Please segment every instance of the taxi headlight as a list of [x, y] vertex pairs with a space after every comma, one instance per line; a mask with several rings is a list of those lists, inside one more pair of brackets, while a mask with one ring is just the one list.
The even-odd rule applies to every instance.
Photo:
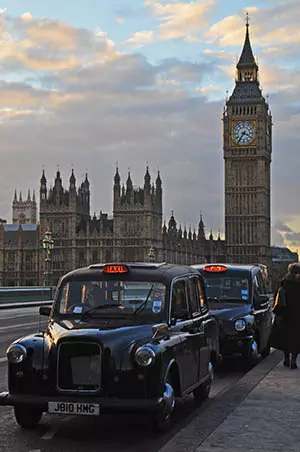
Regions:
[[234, 326], [235, 330], [239, 332], [244, 331], [246, 327], [246, 321], [243, 319], [239, 319], [235, 321]]
[[7, 350], [7, 357], [9, 362], [13, 364], [18, 364], [24, 361], [27, 355], [27, 351], [26, 349], [23, 345], [19, 344], [12, 344]]
[[144, 367], [150, 366], [154, 361], [155, 359], [155, 352], [150, 347], [146, 346], [141, 346], [143, 347], [138, 348], [135, 353], [135, 359], [138, 365]]

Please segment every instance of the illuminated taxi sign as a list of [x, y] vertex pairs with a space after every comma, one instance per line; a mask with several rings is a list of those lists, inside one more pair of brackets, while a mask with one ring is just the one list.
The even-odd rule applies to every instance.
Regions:
[[223, 265], [209, 265], [204, 267], [204, 271], [209, 272], [216, 273], [223, 272], [227, 270], [227, 267]]
[[103, 269], [103, 272], [107, 274], [120, 274], [127, 273], [128, 271], [128, 267], [124, 265], [105, 265]]

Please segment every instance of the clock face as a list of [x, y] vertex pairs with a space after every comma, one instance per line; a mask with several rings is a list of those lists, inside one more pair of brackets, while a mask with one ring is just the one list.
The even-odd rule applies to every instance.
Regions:
[[254, 125], [250, 123], [246, 122], [241, 122], [237, 124], [236, 124], [233, 129], [233, 134], [232, 134], [234, 142], [239, 145], [248, 145], [252, 143], [255, 137], [255, 132]]

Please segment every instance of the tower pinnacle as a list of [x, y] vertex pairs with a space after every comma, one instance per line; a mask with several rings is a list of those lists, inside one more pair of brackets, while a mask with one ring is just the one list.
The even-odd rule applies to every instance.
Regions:
[[258, 66], [257, 65], [253, 54], [251, 45], [250, 41], [249, 28], [249, 16], [247, 12], [246, 19], [246, 31], [245, 40], [242, 52], [239, 60], [237, 65], [237, 69], [254, 69], [258, 70]]

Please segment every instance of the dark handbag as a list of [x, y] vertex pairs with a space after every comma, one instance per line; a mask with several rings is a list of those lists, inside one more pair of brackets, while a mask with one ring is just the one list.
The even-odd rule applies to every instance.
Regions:
[[269, 344], [270, 346], [278, 349], [283, 350], [285, 349], [285, 320], [284, 316], [275, 315], [275, 317], [269, 339]]

